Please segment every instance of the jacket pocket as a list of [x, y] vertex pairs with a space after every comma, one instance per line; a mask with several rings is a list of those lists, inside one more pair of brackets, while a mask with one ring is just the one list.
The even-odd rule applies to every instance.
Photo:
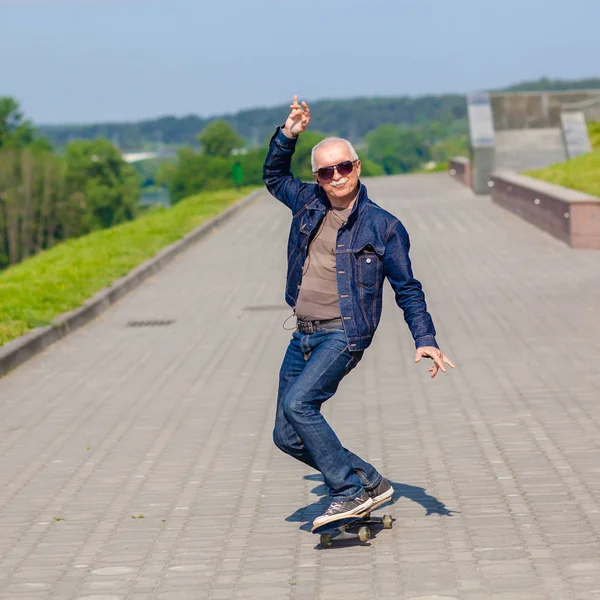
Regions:
[[367, 244], [362, 247], [354, 251], [354, 257], [358, 281], [360, 285], [366, 288], [370, 288], [374, 287], [379, 283], [380, 275], [382, 271], [382, 260], [385, 249], [376, 249], [372, 244]]

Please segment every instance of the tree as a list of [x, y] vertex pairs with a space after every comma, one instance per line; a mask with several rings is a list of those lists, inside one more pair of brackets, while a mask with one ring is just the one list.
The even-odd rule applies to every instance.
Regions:
[[57, 239], [61, 239], [61, 222], [70, 215], [64, 204], [64, 160], [47, 151], [30, 147], [22, 148], [8, 145], [0, 150], [0, 268], [10, 264], [14, 264], [54, 244]]
[[156, 185], [161, 186], [168, 186], [174, 175], [177, 169], [177, 166], [174, 161], [170, 160], [164, 160], [159, 163], [154, 174], [154, 180]]
[[100, 138], [92, 141], [73, 141], [68, 145], [66, 154], [67, 170], [67, 190], [69, 194], [77, 193], [77, 201], [74, 206], [74, 217], [79, 217], [80, 221], [74, 223], [78, 233], [74, 231], [69, 235], [76, 235], [98, 229], [109, 227], [134, 218], [137, 211], [140, 189], [134, 168], [124, 161], [120, 153], [108, 140]]
[[380, 176], [385, 174], [384, 169], [378, 164], [366, 157], [363, 151], [357, 151], [357, 153], [361, 162], [361, 177]]
[[430, 159], [430, 151], [425, 138], [418, 130], [390, 124], [383, 124], [367, 136], [368, 150], [368, 157], [382, 166], [386, 174], [390, 175], [414, 171], [424, 162]]
[[262, 186], [262, 170], [266, 153], [266, 147], [261, 147], [257, 148], [248, 149], [247, 153], [238, 157], [244, 173], [244, 185], [255, 185]]
[[163, 172], [162, 177], [168, 177], [168, 181], [171, 201], [174, 204], [189, 196], [205, 190], [214, 190], [230, 188], [234, 186], [232, 175], [232, 157], [212, 156], [197, 153], [191, 148], [183, 148], [178, 153], [176, 169]]
[[451, 138], [443, 139], [435, 143], [431, 147], [431, 156], [432, 160], [438, 163], [443, 163], [452, 157], [457, 156], [468, 156], [468, 143], [466, 135], [458, 138]]
[[[298, 136], [298, 139], [292, 160], [291, 169], [294, 176], [306, 181], [313, 181], [312, 173], [311, 158], [312, 148], [327, 136], [323, 133], [309, 129]], [[267, 150], [265, 147], [263, 155], [263, 163]]]
[[14, 99], [4, 96], [0, 101], [0, 268], [23, 260], [46, 248], [51, 247], [58, 241], [110, 226], [134, 218], [138, 206], [139, 188], [134, 169], [123, 160], [118, 150], [107, 140], [80, 141], [69, 144], [65, 157], [55, 155], [47, 138], [34, 136], [34, 130]]
[[222, 120], [218, 120], [211, 123], [198, 135], [198, 139], [202, 145], [204, 155], [228, 158], [234, 149], [244, 146], [244, 141], [227, 121]]
[[11, 145], [17, 147], [24, 147], [32, 143], [34, 139], [34, 131], [30, 121], [26, 121], [17, 101], [13, 98], [9, 97], [0, 97], [0, 147]]
[[54, 233], [50, 220], [60, 186], [62, 171], [61, 161], [51, 153], [51, 146], [48, 140], [42, 137], [35, 138], [32, 124], [25, 119], [17, 101], [10, 97], [0, 97], [0, 268], [19, 262], [46, 247], [54, 242]]

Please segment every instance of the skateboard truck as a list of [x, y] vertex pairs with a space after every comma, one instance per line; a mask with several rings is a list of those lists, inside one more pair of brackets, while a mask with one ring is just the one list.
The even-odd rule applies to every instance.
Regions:
[[350, 521], [336, 526], [334, 521], [330, 524], [333, 526], [330, 531], [326, 531], [320, 534], [320, 544], [324, 547], [330, 547], [334, 541], [339, 541], [357, 539], [361, 542], [366, 542], [371, 539], [371, 525], [381, 525], [383, 529], [392, 529], [394, 518], [390, 515], [384, 515], [381, 517], [372, 517], [370, 512], [360, 516], [358, 516]]

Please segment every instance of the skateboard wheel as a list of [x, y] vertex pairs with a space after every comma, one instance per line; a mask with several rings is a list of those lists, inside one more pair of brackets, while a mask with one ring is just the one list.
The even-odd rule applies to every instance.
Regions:
[[393, 526], [393, 519], [391, 515], [384, 515], [382, 518], [382, 525], [384, 529], [391, 529]]
[[362, 526], [358, 531], [358, 537], [361, 542], [367, 542], [371, 537], [371, 532], [369, 527], [367, 526]]
[[320, 542], [323, 547], [330, 547], [332, 544], [332, 538], [331, 534], [327, 533], [323, 533], [320, 537]]

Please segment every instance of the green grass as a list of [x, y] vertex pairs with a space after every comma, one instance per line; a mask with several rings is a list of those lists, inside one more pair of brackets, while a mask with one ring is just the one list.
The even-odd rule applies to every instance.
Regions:
[[134, 221], [64, 242], [0, 273], [0, 346], [36, 327], [48, 325], [59, 315], [83, 305], [84, 301], [169, 245], [250, 192], [250, 187], [240, 190], [227, 190], [198, 194], [182, 201], [171, 208], [155, 208]]
[[596, 196], [600, 197], [600, 149], [594, 151], [564, 162], [555, 164], [543, 169], [527, 171], [523, 174], [555, 184], [574, 189]]
[[591, 144], [594, 149], [600, 149], [600, 122], [588, 122], [588, 131], [590, 138]]

